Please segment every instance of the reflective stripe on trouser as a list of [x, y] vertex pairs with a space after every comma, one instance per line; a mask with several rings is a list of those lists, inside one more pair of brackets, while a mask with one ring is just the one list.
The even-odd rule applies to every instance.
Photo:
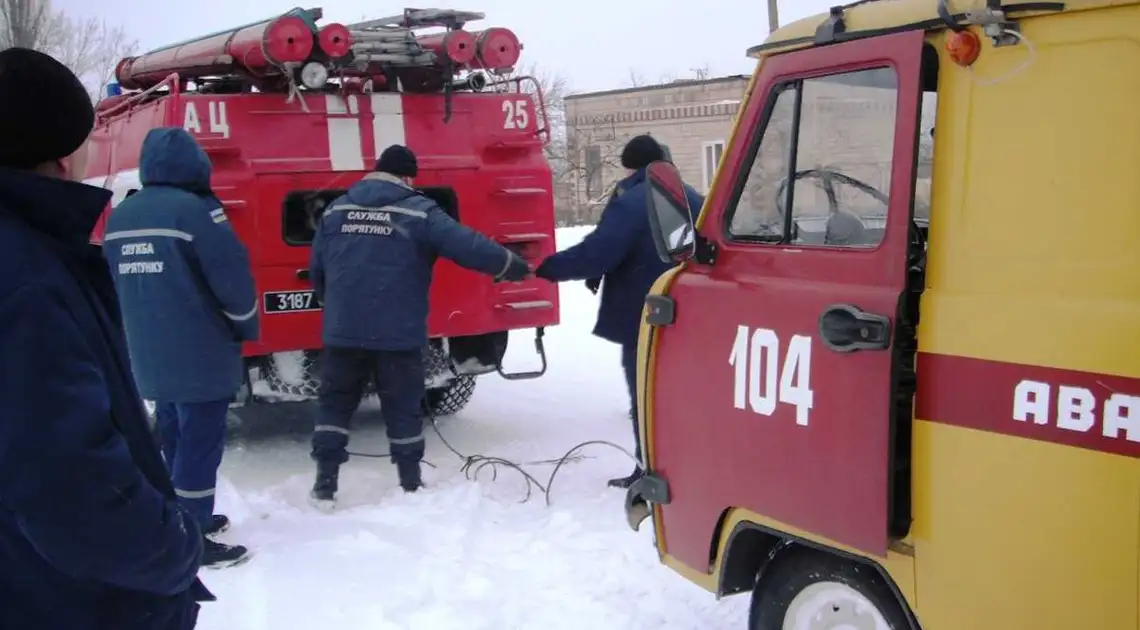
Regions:
[[424, 452], [423, 424], [420, 412], [424, 392], [423, 351], [380, 351], [350, 348], [326, 347], [322, 352], [319, 409], [312, 439], [312, 458], [317, 461], [342, 463], [348, 460], [347, 448], [353, 416], [359, 407], [365, 386], [370, 382], [375, 384], [380, 399], [393, 460], [421, 460]]
[[631, 405], [629, 415], [632, 421], [635, 449], [635, 456], [641, 462], [641, 445], [637, 415], [637, 343], [621, 345], [621, 359]]
[[213, 520], [217, 471], [223, 456], [226, 438], [226, 422], [229, 400], [195, 403], [158, 402], [156, 408], [156, 423], [161, 436], [163, 455], [170, 473], [178, 500], [196, 519], [202, 528], [211, 527]]

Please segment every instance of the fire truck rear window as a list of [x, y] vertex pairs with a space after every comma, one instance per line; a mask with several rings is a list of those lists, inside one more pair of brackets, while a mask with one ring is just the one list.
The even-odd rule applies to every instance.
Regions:
[[[317, 191], [296, 191], [286, 195], [283, 205], [283, 239], [288, 245], [305, 246], [311, 245], [317, 224], [327, 205], [345, 193], [345, 189], [329, 189]], [[454, 190], [449, 187], [424, 187], [417, 190], [437, 203], [444, 212], [456, 220], [460, 220], [458, 199]]]

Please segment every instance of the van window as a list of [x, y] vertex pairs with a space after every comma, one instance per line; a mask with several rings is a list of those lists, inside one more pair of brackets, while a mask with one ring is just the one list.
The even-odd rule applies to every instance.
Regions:
[[891, 68], [879, 68], [784, 83], [770, 95], [768, 121], [754, 142], [750, 168], [729, 209], [729, 235], [736, 240], [793, 244], [856, 247], [875, 247], [881, 242], [885, 229], [891, 179], [897, 104], [897, 78]]

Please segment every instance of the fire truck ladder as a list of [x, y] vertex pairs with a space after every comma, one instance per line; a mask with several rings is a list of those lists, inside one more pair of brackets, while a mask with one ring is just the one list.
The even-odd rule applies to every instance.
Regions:
[[466, 23], [484, 19], [485, 13], [442, 9], [406, 9], [403, 14], [346, 25], [353, 39], [352, 50], [355, 65], [363, 70], [371, 63], [381, 63], [407, 67], [428, 66], [437, 65], [442, 60], [437, 60], [435, 53], [421, 46], [412, 32], [416, 29], [435, 27], [444, 27], [449, 31], [461, 29]]

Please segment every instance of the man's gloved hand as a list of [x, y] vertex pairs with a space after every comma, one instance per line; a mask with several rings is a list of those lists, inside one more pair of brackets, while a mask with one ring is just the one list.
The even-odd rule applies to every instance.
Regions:
[[602, 281], [602, 277], [597, 277], [585, 280], [585, 284], [587, 288], [591, 293], [596, 295], [598, 293], [600, 285]]
[[556, 282], [556, 279], [552, 278], [549, 273], [549, 268], [545, 259], [534, 271], [535, 276], [552, 282]]
[[509, 261], [505, 269], [500, 275], [496, 277], [496, 280], [503, 280], [511, 282], [517, 282], [522, 280], [531, 275], [532, 271], [528, 263], [522, 258], [513, 252], [508, 250]]

